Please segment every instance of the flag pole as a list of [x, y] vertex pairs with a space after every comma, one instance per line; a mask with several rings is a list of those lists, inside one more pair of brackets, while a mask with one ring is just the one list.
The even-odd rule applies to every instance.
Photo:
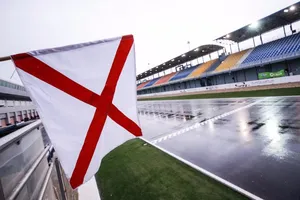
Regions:
[[0, 57], [0, 62], [11, 60], [10, 56], [6, 56], [4, 57]]

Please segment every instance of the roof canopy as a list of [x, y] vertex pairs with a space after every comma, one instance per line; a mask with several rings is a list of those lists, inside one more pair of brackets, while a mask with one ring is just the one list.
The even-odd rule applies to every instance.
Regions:
[[201, 57], [217, 51], [223, 49], [223, 47], [218, 45], [209, 44], [207, 45], [200, 46], [192, 50], [174, 58], [166, 62], [148, 70], [138, 75], [137, 76], [137, 80], [139, 80], [166, 70], [195, 59], [199, 57]]
[[300, 20], [300, 2], [297, 3], [284, 9], [283, 9], [262, 19], [261, 19], [254, 23], [243, 27], [231, 33], [229, 33], [218, 38], [215, 40], [230, 40], [236, 42], [240, 42], [259, 35], [261, 34], [272, 30], [283, 26], [288, 25]]

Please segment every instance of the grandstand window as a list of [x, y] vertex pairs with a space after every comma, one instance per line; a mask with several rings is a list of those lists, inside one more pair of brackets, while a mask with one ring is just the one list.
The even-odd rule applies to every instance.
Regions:
[[215, 52], [211, 53], [211, 59], [213, 60], [218, 58], [218, 52]]
[[238, 45], [236, 43], [231, 46], [232, 52], [233, 55], [235, 53], [238, 52]]
[[205, 55], [207, 56], [203, 56], [204, 62], [206, 62], [210, 61], [210, 59], [209, 55]]
[[165, 70], [166, 75], [169, 74], [173, 72], [172, 69], [167, 69], [169, 70]]
[[195, 59], [191, 61], [191, 65], [194, 66], [198, 64], [198, 63], [197, 59]]
[[[223, 50], [219, 50], [218, 52], [218, 56], [222, 55], [224, 51]], [[230, 52], [230, 50], [228, 51], [226, 47], [225, 49], [225, 53], [226, 52]], [[229, 47], [229, 46], [228, 45], [228, 47]]]
[[204, 63], [203, 62], [201, 58], [197, 58], [197, 62], [200, 64]]
[[255, 38], [254, 36], [255, 46], [255, 47], [262, 44], [260, 38], [260, 36], [256, 36]]
[[279, 28], [274, 30], [263, 34], [263, 42], [266, 43], [279, 39], [285, 37], [284, 34], [283, 29], [282, 31], [282, 27]]
[[[297, 33], [300, 32], [300, 21], [293, 23], [292, 26], [294, 30], [296, 30]], [[288, 29], [290, 33], [291, 36], [292, 33], [290, 29], [289, 27]]]
[[251, 38], [249, 39], [244, 41], [240, 43], [240, 51], [247, 49], [252, 48], [254, 47], [253, 42], [253, 38]]

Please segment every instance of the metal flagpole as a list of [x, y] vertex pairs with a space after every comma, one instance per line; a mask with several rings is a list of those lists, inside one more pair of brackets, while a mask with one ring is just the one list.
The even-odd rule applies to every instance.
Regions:
[[0, 57], [0, 62], [11, 60], [10, 56], [6, 56], [4, 57]]

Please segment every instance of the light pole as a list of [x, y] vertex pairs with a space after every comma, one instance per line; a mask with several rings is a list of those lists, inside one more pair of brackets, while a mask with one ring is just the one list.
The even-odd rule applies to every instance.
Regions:
[[190, 41], [187, 41], [188, 49], [189, 52], [190, 50]]

